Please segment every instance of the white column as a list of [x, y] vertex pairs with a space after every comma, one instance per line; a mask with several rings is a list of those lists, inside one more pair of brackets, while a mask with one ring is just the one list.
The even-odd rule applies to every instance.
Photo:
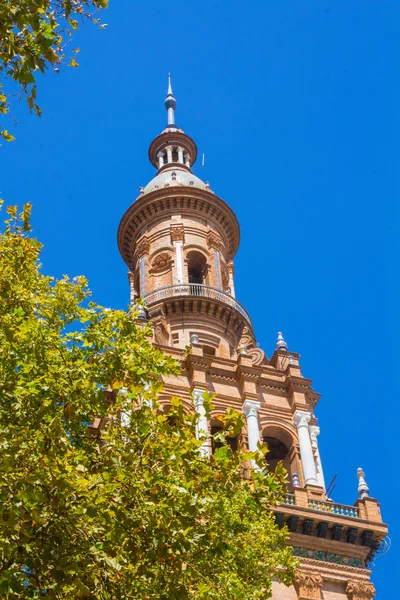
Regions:
[[174, 242], [175, 250], [175, 258], [176, 266], [177, 280], [177, 284], [183, 284], [183, 260], [182, 245], [182, 241], [176, 241]]
[[308, 412], [296, 411], [293, 418], [293, 422], [297, 426], [299, 438], [301, 460], [302, 462], [305, 484], [318, 485], [316, 469], [309, 431], [309, 423], [311, 416]]
[[[209, 436], [208, 424], [208, 420], [206, 414], [204, 406], [204, 402], [203, 395], [204, 391], [197, 389], [193, 389], [193, 399], [194, 405], [196, 412], [200, 414], [196, 429], [196, 438], [198, 439], [202, 438], [206, 435]], [[200, 449], [201, 454], [206, 457], [210, 457], [210, 440], [208, 436], [202, 445]]]
[[184, 151], [182, 147], [178, 147], [178, 162], [184, 164], [183, 151]]
[[185, 165], [189, 167], [190, 167], [190, 158], [188, 154], [186, 154], [185, 157]]
[[[248, 441], [249, 451], [254, 452], [258, 450], [258, 444], [260, 441], [260, 436], [258, 418], [258, 412], [260, 408], [260, 403], [256, 401], [250, 400], [246, 400], [243, 405], [243, 411], [245, 414], [247, 423]], [[255, 463], [256, 462], [252, 461], [253, 468], [256, 467]]]
[[324, 490], [326, 489], [325, 484], [324, 476], [319, 451], [318, 445], [317, 438], [320, 432], [320, 427], [313, 425], [315, 426], [310, 426], [310, 435], [312, 447], [314, 451], [315, 462], [316, 466], [317, 479], [318, 483]]
[[163, 152], [159, 152], [157, 155], [158, 161], [158, 168], [160, 169], [164, 164], [164, 154]]
[[172, 161], [172, 146], [171, 148], [170, 146], [166, 148], [167, 152], [167, 163], [171, 163]]

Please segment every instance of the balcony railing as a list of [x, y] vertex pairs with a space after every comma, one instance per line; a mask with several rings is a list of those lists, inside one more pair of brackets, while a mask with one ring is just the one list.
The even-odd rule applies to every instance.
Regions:
[[294, 494], [286, 493], [283, 498], [283, 504], [295, 506], [295, 498]]
[[219, 301], [231, 307], [241, 314], [251, 326], [251, 320], [247, 312], [240, 303], [235, 300], [231, 295], [216, 288], [201, 284], [182, 284], [178, 285], [173, 285], [160, 288], [144, 296], [144, 301], [146, 306], [150, 306], [159, 301], [174, 297], [193, 297], [206, 298]]
[[338, 515], [356, 518], [359, 518], [359, 511], [358, 507], [345, 505], [341, 504], [336, 504], [332, 502], [326, 502], [315, 500], [309, 499], [308, 504], [309, 508], [315, 510], [327, 512], [332, 513]]
[[[359, 508], [354, 506], [350, 506], [341, 504], [336, 504], [332, 502], [326, 502], [317, 500], [309, 499], [308, 502], [308, 508], [318, 511], [326, 512], [347, 517], [360, 518], [359, 512]], [[283, 498], [282, 504], [292, 506], [296, 506], [296, 500], [294, 494], [286, 493]]]

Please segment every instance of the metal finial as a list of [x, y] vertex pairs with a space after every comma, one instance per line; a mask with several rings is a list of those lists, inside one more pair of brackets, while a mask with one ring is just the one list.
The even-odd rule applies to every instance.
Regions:
[[359, 480], [358, 488], [358, 492], [361, 498], [364, 498], [369, 496], [370, 489], [369, 488], [365, 480], [365, 474], [361, 468], [357, 468], [357, 477]]
[[173, 94], [171, 82], [171, 76], [169, 72], [168, 77], [168, 87], [167, 96], [165, 101], [165, 105], [167, 109], [168, 117], [168, 125], [175, 125], [175, 118], [176, 100]]
[[286, 342], [283, 337], [282, 332], [278, 332], [278, 337], [277, 341], [276, 350], [283, 350], [287, 351], [288, 349], [287, 343]]

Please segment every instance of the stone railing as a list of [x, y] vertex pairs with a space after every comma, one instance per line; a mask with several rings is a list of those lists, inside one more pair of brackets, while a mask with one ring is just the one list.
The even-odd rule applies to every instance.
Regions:
[[282, 503], [286, 505], [290, 505], [294, 506], [295, 504], [295, 498], [294, 494], [286, 493], [285, 495], [284, 493], [283, 501]]
[[[336, 504], [332, 502], [326, 502], [312, 499], [308, 499], [308, 508], [318, 511], [326, 512], [347, 517], [360, 518], [359, 509], [358, 507], [345, 505], [341, 504]], [[295, 494], [285, 493], [283, 499], [282, 504], [292, 506], [296, 506], [296, 499]]]
[[332, 502], [325, 502], [317, 500], [309, 499], [308, 504], [309, 508], [315, 510], [327, 512], [339, 515], [348, 517], [359, 518], [359, 511], [358, 507], [345, 505], [341, 504], [336, 504]]
[[144, 296], [144, 302], [147, 307], [158, 302], [169, 298], [178, 297], [194, 297], [207, 298], [219, 301], [231, 307], [241, 314], [252, 327], [251, 320], [247, 312], [240, 303], [235, 300], [231, 295], [216, 288], [201, 284], [182, 284], [178, 285], [173, 285], [160, 288]]

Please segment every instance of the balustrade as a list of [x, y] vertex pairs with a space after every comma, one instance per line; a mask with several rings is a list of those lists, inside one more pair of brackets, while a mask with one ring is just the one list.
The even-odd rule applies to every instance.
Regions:
[[207, 298], [219, 301], [233, 308], [242, 315], [251, 326], [251, 320], [247, 312], [240, 303], [227, 293], [212, 287], [202, 284], [180, 284], [160, 288], [144, 296], [144, 301], [146, 306], [150, 306], [155, 303], [172, 297], [180, 297], [184, 296], [191, 297]]

